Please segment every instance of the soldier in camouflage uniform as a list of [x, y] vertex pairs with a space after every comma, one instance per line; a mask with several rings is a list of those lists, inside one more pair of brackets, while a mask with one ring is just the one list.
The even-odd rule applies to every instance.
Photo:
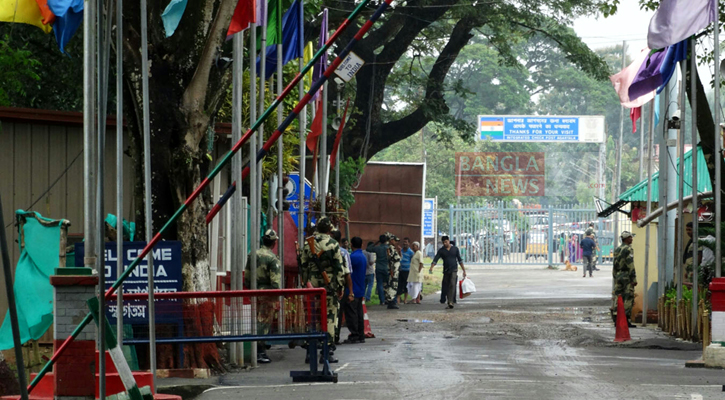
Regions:
[[[692, 282], [693, 268], [694, 247], [693, 240], [693, 226], [692, 222], [688, 222], [686, 226], [686, 232], [689, 238], [684, 250], [683, 257], [683, 266], [685, 271], [684, 282]], [[698, 261], [699, 259], [698, 265], [702, 265], [703, 254], [705, 247], [702, 245], [697, 246]]]
[[624, 231], [621, 236], [622, 241], [622, 245], [616, 248], [613, 255], [613, 270], [614, 288], [612, 297], [613, 301], [611, 311], [614, 322], [616, 323], [617, 311], [617, 300], [620, 295], [622, 298], [628, 323], [630, 327], [636, 327], [628, 321], [630, 321], [632, 308], [634, 303], [634, 289], [637, 284], [635, 268], [633, 258], [633, 250], [631, 246], [634, 235], [627, 231]]
[[[316, 234], [306, 239], [301, 256], [303, 286], [310, 282], [313, 287], [319, 288], [324, 287], [327, 292], [327, 322], [328, 344], [333, 345], [332, 339], [337, 321], [339, 302], [345, 283], [345, 275], [349, 273], [343, 261], [338, 242], [331, 238], [332, 223], [326, 216], [318, 221]], [[329, 362], [337, 362], [336, 358], [330, 357]]]
[[[278, 239], [276, 232], [272, 229], [268, 229], [262, 238], [262, 245], [256, 254], [257, 261], [256, 280], [256, 286], [258, 290], [273, 289], [280, 289], [281, 277], [280, 261], [272, 251]], [[271, 327], [276, 315], [279, 304], [275, 299], [271, 298], [259, 297], [257, 304], [258, 309], [257, 316], [257, 334], [269, 334]], [[271, 361], [266, 354], [266, 345], [262, 340], [257, 343], [257, 361], [260, 363], [269, 363]], [[244, 272], [244, 286], [251, 289], [251, 252], [248, 256]]]
[[397, 250], [396, 246], [398, 239], [394, 234], [386, 233], [389, 239], [388, 255], [389, 271], [390, 275], [388, 280], [384, 286], [386, 301], [388, 305], [388, 309], [399, 309], [397, 302], [397, 296], [399, 272], [401, 258], [400, 254]]

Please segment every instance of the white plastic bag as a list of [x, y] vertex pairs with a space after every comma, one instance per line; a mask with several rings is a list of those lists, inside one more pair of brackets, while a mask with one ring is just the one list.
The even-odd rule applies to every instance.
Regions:
[[467, 277], [459, 281], [459, 295], [461, 299], [465, 298], [469, 296], [474, 292], [476, 291], [474, 283]]

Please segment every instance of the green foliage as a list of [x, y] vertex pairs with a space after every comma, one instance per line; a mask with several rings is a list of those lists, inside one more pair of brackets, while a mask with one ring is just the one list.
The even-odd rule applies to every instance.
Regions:
[[355, 201], [352, 191], [353, 187], [359, 182], [359, 179], [364, 170], [365, 160], [361, 158], [354, 159], [356, 158], [349, 157], [348, 159], [340, 163], [340, 196], [339, 201], [341, 209], [349, 210]]
[[0, 41], [0, 106], [8, 106], [12, 104], [14, 98], [18, 97], [23, 98], [27, 96], [26, 87], [33, 82], [39, 80], [40, 78], [37, 72], [41, 64], [32, 54], [27, 45], [17, 49], [11, 46], [9, 36], [5, 35]]

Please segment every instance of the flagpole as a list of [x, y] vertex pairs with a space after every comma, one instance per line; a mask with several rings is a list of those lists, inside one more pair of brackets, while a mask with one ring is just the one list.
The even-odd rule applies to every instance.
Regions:
[[[647, 155], [647, 204], [646, 209], [647, 215], [650, 215], [652, 204], [652, 179], [653, 161], [652, 154], [653, 146], [655, 110], [654, 105], [654, 98], [650, 104], [650, 120], [648, 136]], [[642, 325], [647, 326], [648, 303], [649, 273], [650, 233], [650, 224], [647, 224], [645, 236], [645, 264], [644, 275], [643, 298], [643, 316]]]
[[327, 184], [327, 177], [328, 173], [327, 168], [327, 128], [328, 106], [328, 81], [324, 82], [322, 96], [322, 130], [320, 144], [320, 176], [321, 180], [320, 185], [322, 187], [321, 194], [322, 194], [321, 201], [321, 216], [326, 216]]
[[[284, 187], [282, 182], [283, 176], [283, 138], [281, 135], [277, 142], [278, 153], [277, 162], [277, 205], [278, 239], [277, 245], [280, 262], [282, 266], [280, 276], [280, 288], [285, 288], [284, 239], [284, 211], [283, 207], [284, 203], [283, 192]], [[282, 21], [282, 0], [278, 0], [276, 13], [277, 21], [277, 78], [276, 82], [277, 86], [277, 97], [281, 96], [283, 89], [283, 66]], [[284, 332], [284, 298], [280, 295], [280, 316], [278, 319], [279, 332]], [[277, 108], [277, 126], [281, 125], [283, 119], [284, 103], [280, 102]]]
[[[301, 249], [304, 245], [304, 232], [305, 218], [304, 214], [305, 202], [306, 152], [306, 145], [305, 136], [307, 111], [305, 106], [299, 116], [299, 173], [298, 196], [299, 201], [298, 218], [298, 245]], [[300, 25], [299, 44], [302, 54], [304, 54], [304, 1], [300, 0]], [[299, 101], [301, 101], [304, 95], [304, 78], [298, 82]], [[304, 67], [304, 57], [298, 58], [298, 66], [300, 75]]]
[[[342, 143], [342, 130], [338, 133], [340, 134], [339, 145], [337, 149], [332, 149], [336, 151], [335, 160], [335, 197], [339, 205], [339, 200], [340, 170], [340, 159]], [[340, 119], [341, 117], [341, 92], [344, 87], [344, 84], [338, 84], [337, 87], [336, 104], [336, 108], [337, 118]], [[344, 121], [340, 120], [341, 127], [344, 123]]]
[[[257, 193], [259, 189], [257, 175], [257, 163], [250, 161], [250, 177], [249, 181], [250, 191], [250, 216], [251, 232], [249, 232], [250, 244], [250, 251], [249, 255], [250, 265], [250, 289], [256, 289], [257, 273], [257, 262], [256, 255], [259, 242], [258, 238], [259, 226], [259, 216], [258, 212], [259, 200]], [[257, 73], [256, 66], [257, 44], [257, 27], [264, 22], [258, 21], [251, 27], [250, 38], [250, 113], [250, 122], [257, 120]], [[257, 148], [257, 141], [258, 131], [254, 130], [252, 133], [249, 143], [249, 149], [250, 159], [256, 154]], [[256, 299], [252, 298], [251, 311], [250, 319], [251, 317], [252, 334], [256, 334]], [[252, 342], [250, 348], [250, 360], [252, 368], [257, 366], [257, 355], [256, 342]], [[262, 4], [261, 19], [264, 20], [264, 0], [256, 4]]]
[[[679, 255], [684, 253], [685, 226], [683, 218], [684, 203], [683, 199], [684, 193], [684, 147], [686, 111], [686, 76], [687, 62], [686, 58], [680, 62], [682, 78], [680, 84], [679, 108], [680, 110], [680, 126], [677, 131], [678, 137], [678, 156], [679, 160], [678, 171], [678, 204], [677, 208], [678, 230], [677, 253]], [[677, 299], [678, 303], [682, 299], [683, 261], [681, 257], [676, 257], [677, 273]]]
[[720, 0], [715, 0], [715, 6], [716, 14], [714, 26], [714, 63], [715, 93], [714, 121], [715, 129], [715, 145], [714, 149], [715, 159], [715, 211], [716, 248], [715, 246], [716, 277], [721, 277], [722, 266], [721, 233], [721, 222], [722, 218], [721, 211], [722, 207], [721, 200], [721, 192], [722, 188], [721, 181], [721, 171], [720, 169], [722, 160], [721, 147], [722, 130], [720, 126], [720, 114], [721, 110], [720, 97], [720, 88], [721, 84], [720, 69], [720, 51], [719, 32], [720, 28], [719, 23], [719, 9]]
[[[696, 40], [691, 39], [690, 59], [691, 113], [691, 141], [693, 148], [692, 159], [692, 180], [691, 184], [692, 192], [692, 213], [693, 233], [692, 238], [695, 249], [699, 248], [698, 241], [698, 225], [699, 221], [698, 210], [698, 165], [699, 153], [698, 148], [697, 117], [697, 108], [696, 71], [697, 66], [696, 59]], [[695, 253], [693, 257], [692, 300], [692, 336], [697, 341], [698, 329], [698, 310], [699, 306], [698, 297], [699, 293], [698, 278], [698, 272], [699, 256]]]
[[[121, 276], [124, 271], [123, 258], [123, 245], [124, 241], [123, 232], [123, 150], [123, 44], [123, 0], [117, 0], [116, 3], [116, 173], [117, 177], [116, 188], [116, 207], [117, 221], [116, 225], [117, 259], [117, 276]], [[122, 347], [123, 339], [123, 302], [122, 295], [123, 290], [121, 285], [118, 292], [116, 308], [117, 316], [117, 344]]]
[[[242, 124], [243, 68], [243, 31], [233, 35], [233, 80], [232, 103], [233, 107], [232, 114], [232, 143], [236, 143], [241, 137]], [[238, 270], [243, 263], [244, 254], [242, 254], [241, 240], [243, 227], [242, 222], [242, 205], [243, 195], [232, 197], [229, 211], [232, 217], [231, 222], [231, 234], [228, 243], [231, 248], [231, 290], [242, 290], [238, 285], [238, 275], [243, 272]], [[237, 188], [242, 192], [243, 184], [241, 176], [242, 162], [242, 150], [232, 157], [231, 171], [233, 179], [237, 179]], [[230, 350], [230, 359], [239, 365], [238, 353], [238, 347], [236, 343], [231, 343]], [[237, 324], [234, 324], [232, 333], [236, 334]], [[216, 240], [217, 232], [213, 232], [212, 239]], [[213, 193], [215, 201], [218, 193]]]

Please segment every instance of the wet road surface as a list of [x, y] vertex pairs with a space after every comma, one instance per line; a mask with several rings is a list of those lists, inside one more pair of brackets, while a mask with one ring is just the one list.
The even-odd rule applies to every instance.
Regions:
[[[700, 358], [701, 345], [675, 341], [650, 328], [631, 329], [633, 341], [622, 345], [613, 343], [614, 331], [608, 311], [611, 286], [611, 269], [605, 266], [592, 278], [583, 278], [576, 272], [536, 269], [495, 270], [471, 267], [469, 275], [478, 289], [477, 293], [460, 301], [454, 310], [445, 310], [437, 296], [427, 296], [421, 305], [401, 305], [401, 310], [389, 310], [378, 305], [368, 306], [368, 313], [376, 338], [359, 345], [340, 345], [336, 354], [341, 363], [332, 365], [339, 374], [339, 384], [294, 384], [289, 377], [289, 370], [306, 370], [303, 350], [277, 346], [268, 352], [273, 363], [251, 370], [227, 374], [210, 380], [215, 386], [196, 398], [202, 400], [216, 400], [232, 398], [269, 399], [382, 399], [395, 398], [458, 399], [725, 399], [722, 386], [725, 382], [725, 372], [718, 370], [685, 368], [685, 361]], [[175, 380], [163, 380], [160, 385], [175, 384]]]

